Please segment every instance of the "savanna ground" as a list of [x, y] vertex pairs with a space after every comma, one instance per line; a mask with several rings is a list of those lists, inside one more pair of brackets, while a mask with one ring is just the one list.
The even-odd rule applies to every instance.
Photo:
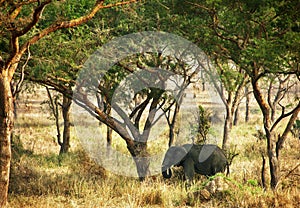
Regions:
[[[16, 121], [13, 143], [13, 157], [9, 193], [9, 207], [119, 207], [262, 207], [298, 207], [300, 199], [300, 169], [299, 164], [300, 160], [300, 141], [290, 136], [282, 153], [281, 172], [282, 176], [276, 192], [261, 189], [261, 169], [262, 159], [261, 155], [265, 148], [265, 141], [254, 136], [261, 121], [258, 110], [252, 110], [251, 121], [247, 124], [241, 121], [239, 125], [234, 127], [231, 134], [232, 142], [231, 146], [240, 154], [234, 158], [230, 176], [221, 175], [207, 179], [203, 177], [198, 177], [196, 183], [187, 189], [181, 178], [180, 170], [175, 170], [174, 177], [169, 180], [164, 180], [161, 175], [149, 178], [145, 182], [140, 182], [136, 179], [115, 175], [106, 171], [91, 160], [83, 150], [76, 136], [72, 136], [70, 153], [58, 157], [59, 147], [56, 142], [56, 132], [54, 121], [50, 119], [45, 105], [39, 105], [43, 99], [38, 94], [27, 99], [35, 99], [36, 102], [20, 103], [18, 117]], [[207, 191], [210, 184], [218, 182], [222, 184], [212, 192]], [[266, 160], [266, 179], [268, 184], [269, 180], [268, 173], [268, 164]], [[122, 141], [114, 140], [117, 144], [125, 147]], [[22, 95], [26, 102], [26, 95]]]

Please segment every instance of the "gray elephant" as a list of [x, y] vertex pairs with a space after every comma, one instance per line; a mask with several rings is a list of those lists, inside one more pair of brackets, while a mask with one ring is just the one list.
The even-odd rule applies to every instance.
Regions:
[[169, 178], [172, 176], [171, 167], [174, 166], [182, 166], [184, 169], [185, 179], [192, 182], [195, 172], [202, 175], [209, 176], [215, 175], [216, 173], [225, 171], [227, 164], [227, 160], [225, 155], [222, 149], [215, 145], [209, 144], [202, 145], [190, 144], [186, 144], [182, 146], [173, 146], [169, 148], [165, 155], [162, 165], [162, 173], [164, 178]]

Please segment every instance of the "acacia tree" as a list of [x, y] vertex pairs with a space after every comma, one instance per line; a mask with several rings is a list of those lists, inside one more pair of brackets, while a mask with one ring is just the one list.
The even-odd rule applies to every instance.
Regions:
[[[149, 164], [150, 166], [149, 153], [147, 147], [149, 137], [154, 125], [158, 122], [164, 113], [159, 113], [159, 109], [169, 110], [179, 98], [185, 88], [190, 84], [192, 80], [205, 65], [199, 61], [199, 53], [195, 54], [195, 49], [194, 47], [175, 50], [172, 48], [178, 39], [173, 39], [169, 44], [166, 40], [167, 34], [163, 34], [155, 40], [159, 47], [166, 47], [161, 52], [143, 52], [144, 48], [139, 54], [130, 55], [124, 59], [118, 61], [107, 71], [98, 71], [104, 67], [100, 64], [106, 63], [106, 60], [114, 60], [116, 56], [123, 46], [115, 43], [115, 47], [97, 53], [105, 57], [100, 56], [100, 61], [92, 57], [86, 64], [89, 72], [81, 77], [82, 83], [78, 83], [73, 99], [77, 104], [84, 108], [93, 116], [117, 132], [126, 143], [128, 149], [136, 165], [139, 178], [142, 180], [149, 175]], [[99, 94], [107, 99], [103, 99], [104, 105], [108, 105], [118, 114], [113, 116], [109, 115], [92, 102], [91, 95]], [[144, 41], [146, 46], [154, 40], [148, 37], [153, 37], [152, 33], [148, 36], [142, 33], [129, 40], [130, 45], [125, 45], [125, 48], [130, 47], [143, 48], [138, 44]], [[129, 104], [137, 96], [142, 97], [140, 103], [130, 110]], [[166, 89], [168, 82], [172, 82], [176, 89], [174, 93], [170, 93]], [[86, 83], [100, 83], [95, 86], [88, 87], [84, 85]], [[187, 57], [195, 62], [187, 64]], [[172, 51], [178, 56], [166, 55]], [[176, 75], [182, 77], [181, 81], [176, 80]], [[184, 42], [184, 47], [188, 47], [188, 42]], [[120, 98], [112, 103], [112, 98]], [[173, 111], [174, 115], [179, 111]], [[121, 87], [122, 91], [118, 91]]]
[[217, 70], [219, 70], [218, 74], [220, 75], [221, 83], [213, 82], [215, 87], [223, 102], [226, 110], [224, 126], [223, 130], [223, 134], [222, 149], [226, 150], [228, 147], [228, 143], [230, 139], [230, 134], [233, 124], [235, 114], [238, 110], [239, 104], [244, 94], [244, 88], [248, 80], [248, 76], [242, 69], [235, 65], [229, 62], [229, 63], [220, 64], [216, 57], [215, 62], [217, 65]]
[[[289, 103], [284, 99], [287, 91], [293, 83], [299, 81], [299, 61], [300, 57], [299, 50], [300, 41], [299, 36], [299, 13], [300, 3], [293, 1], [256, 1], [252, 2], [244, 1], [235, 2], [221, 1], [208, 1], [200, 3], [191, 3], [207, 15], [207, 25], [211, 35], [217, 43], [217, 49], [214, 53], [225, 53], [228, 60], [234, 61], [236, 65], [248, 74], [253, 90], [254, 96], [262, 112], [264, 128], [267, 140], [267, 147], [270, 169], [271, 180], [270, 184], [272, 189], [275, 189], [280, 178], [280, 165], [279, 161], [280, 151], [295, 120], [300, 110], [299, 92], [296, 92], [293, 102]], [[277, 97], [273, 95], [272, 91], [276, 85], [280, 92]], [[269, 88], [269, 94], [262, 88], [267, 81]], [[285, 79], [289, 80], [284, 87], [280, 87]], [[277, 127], [280, 125], [285, 126], [281, 132]], [[280, 79], [278, 82], [273, 81]]]
[[43, 18], [42, 15], [47, 5], [56, 4], [56, 2], [50, 0], [40, 1], [5, 1], [1, 0], [0, 3], [1, 13], [0, 17], [1, 37], [1, 48], [0, 71], [0, 162], [0, 175], [0, 206], [3, 207], [7, 205], [7, 197], [9, 178], [9, 174], [11, 154], [11, 147], [10, 138], [13, 127], [13, 98], [11, 85], [15, 72], [19, 66], [23, 56], [24, 56], [31, 46], [49, 34], [61, 29], [66, 28], [75, 27], [86, 22], [92, 18], [100, 9], [107, 8], [117, 5], [127, 4], [135, 1], [135, 0], [105, 5], [103, 0], [97, 1], [95, 2], [94, 6], [90, 7], [90, 11], [86, 13], [69, 20], [62, 20], [56, 16], [47, 20], [49, 24], [46, 27], [42, 28], [37, 27]]

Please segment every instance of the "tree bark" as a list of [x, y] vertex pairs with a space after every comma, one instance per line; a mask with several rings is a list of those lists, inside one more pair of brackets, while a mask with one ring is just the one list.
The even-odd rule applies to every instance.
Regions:
[[226, 150], [228, 146], [228, 144], [230, 132], [232, 128], [233, 117], [232, 112], [230, 109], [230, 104], [227, 104], [226, 107], [226, 114], [224, 126], [223, 138], [222, 147], [223, 150]]
[[270, 169], [270, 173], [271, 179], [270, 184], [272, 189], [275, 190], [279, 181], [279, 175], [280, 171], [279, 158], [277, 157], [276, 146], [276, 135], [272, 132], [268, 132], [267, 135], [267, 146], [268, 154]]
[[176, 102], [175, 104], [175, 108], [173, 116], [172, 121], [168, 121], [169, 129], [169, 144], [168, 142], [169, 147], [173, 145], [175, 137], [175, 128], [177, 121], [177, 116], [179, 112], [180, 108], [180, 104]]
[[275, 133], [271, 131], [271, 117], [270, 108], [268, 104], [264, 98], [260, 89], [257, 82], [258, 81], [256, 78], [252, 78], [252, 83], [253, 91], [255, 98], [257, 101], [263, 114], [263, 123], [266, 135], [267, 141], [267, 152], [269, 161], [270, 171], [271, 180], [270, 183], [272, 189], [275, 190], [279, 180], [279, 174], [280, 170], [279, 164], [279, 160], [277, 156], [276, 147], [276, 137]]
[[249, 122], [250, 116], [250, 109], [249, 104], [250, 106], [250, 99], [249, 88], [247, 85], [245, 88], [246, 100], [245, 109], [246, 107], [245, 112], [245, 121], [246, 123]]
[[262, 161], [261, 176], [261, 185], [264, 190], [266, 189], [266, 185], [265, 174], [265, 158], [262, 152], [261, 157], [262, 155]]
[[64, 123], [63, 137], [63, 141], [61, 145], [60, 152], [59, 154], [67, 153], [69, 151], [70, 145], [70, 130], [71, 126], [70, 117], [70, 109], [72, 102], [72, 100], [64, 95], [63, 97], [62, 112]]
[[0, 79], [0, 171], [1, 175], [0, 182], [0, 207], [5, 207], [7, 204], [8, 191], [9, 179], [10, 170], [11, 150], [11, 135], [13, 127], [14, 119], [14, 115], [13, 98], [9, 79], [5, 70], [1, 70]]
[[150, 165], [149, 154], [147, 150], [147, 144], [146, 142], [142, 142], [134, 141], [133, 144], [126, 144], [128, 145], [127, 147], [132, 156], [137, 168], [137, 171], [140, 181], [144, 181], [147, 176], [150, 175], [149, 167]]
[[239, 107], [240, 103], [238, 103], [236, 109], [234, 113], [234, 117], [233, 124], [235, 126], [237, 126], [239, 121]]

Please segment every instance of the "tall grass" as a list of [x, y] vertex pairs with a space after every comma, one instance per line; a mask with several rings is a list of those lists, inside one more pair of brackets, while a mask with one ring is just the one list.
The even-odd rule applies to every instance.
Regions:
[[[71, 141], [71, 152], [62, 156], [58, 156], [59, 148], [55, 140], [56, 133], [52, 121], [38, 116], [33, 119], [25, 114], [17, 120], [13, 141], [13, 157], [9, 193], [9, 207], [15, 208], [38, 207], [85, 207], [191, 207], [297, 207], [300, 200], [300, 167], [298, 166], [300, 157], [300, 141], [294, 138], [289, 138], [282, 153], [281, 174], [281, 181], [276, 192], [261, 189], [261, 166], [262, 160], [261, 155], [265, 149], [265, 141], [257, 139], [254, 135], [256, 131], [257, 121], [247, 124], [242, 124], [232, 129], [231, 136], [231, 147], [236, 149], [239, 154], [234, 160], [231, 169], [231, 175], [227, 177], [223, 175], [219, 175], [221, 186], [213, 192], [208, 192], [210, 185], [218, 182], [216, 177], [208, 178], [197, 176], [194, 184], [189, 187], [182, 181], [182, 169], [174, 169], [174, 176], [169, 180], [165, 180], [159, 175], [148, 178], [143, 183], [134, 178], [119, 176], [105, 170], [89, 158], [82, 148], [78, 139], [73, 135]], [[122, 141], [114, 136], [113, 148], [126, 152], [126, 147]], [[162, 142], [154, 141], [149, 146], [153, 154], [161, 151]], [[268, 167], [266, 167], [266, 179], [269, 180], [268, 173]]]
[[[273, 192], [269, 190], [265, 191], [261, 188], [258, 176], [261, 170], [258, 169], [260, 161], [258, 156], [257, 160], [249, 159], [245, 156], [238, 157], [234, 163], [230, 177], [221, 176], [226, 184], [223, 189], [210, 195], [208, 198], [203, 197], [202, 192], [208, 183], [213, 180], [198, 176], [195, 184], [188, 188], [180, 178], [181, 169], [174, 170], [175, 177], [169, 180], [164, 180], [160, 175], [149, 178], [145, 182], [140, 182], [136, 179], [115, 175], [104, 170], [91, 160], [83, 151], [79, 149], [63, 156], [59, 156], [55, 153], [47, 154], [38, 154], [27, 150], [19, 144], [14, 144], [14, 158], [12, 166], [9, 203], [11, 207], [297, 207], [300, 198], [299, 193], [300, 184], [299, 179], [296, 175], [299, 171], [294, 172], [292, 177], [284, 178], [277, 192]], [[289, 163], [291, 167], [293, 163], [290, 159]]]

